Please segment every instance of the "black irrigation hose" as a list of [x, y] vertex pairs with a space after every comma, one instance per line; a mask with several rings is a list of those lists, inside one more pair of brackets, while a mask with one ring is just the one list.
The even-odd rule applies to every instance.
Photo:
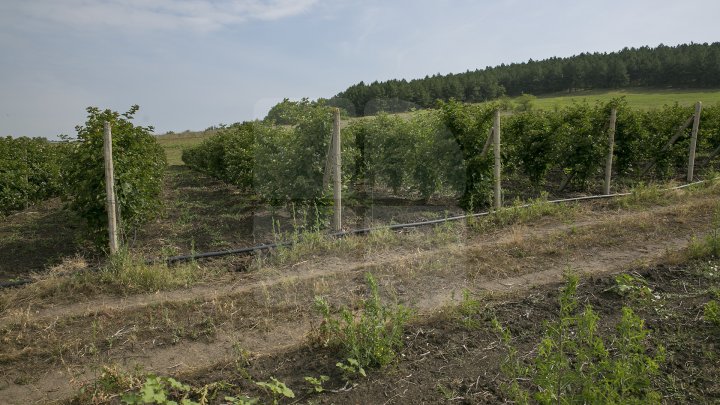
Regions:
[[[338, 232], [329, 234], [330, 237], [340, 238], [351, 235], [362, 235], [384, 229], [397, 230], [437, 224], [465, 219], [491, 215], [491, 211], [484, 212], [425, 221], [384, 226], [372, 228], [365, 228]], [[296, 241], [285, 241], [276, 243], [258, 245], [258, 246], [229, 250], [174, 256], [166, 258], [164, 261], [168, 264], [204, 258], [217, 257], [232, 255], [250, 254], [256, 252], [273, 249], [279, 247], [292, 246]], [[566, 202], [613, 198], [627, 196], [633, 193], [627, 192], [625, 193], [619, 193], [603, 195], [588, 196], [560, 199], [548, 201], [546, 203], [556, 204]], [[665, 191], [676, 190], [703, 183], [705, 180], [660, 190]], [[526, 208], [535, 204], [529, 203], [520, 206], [507, 208]], [[147, 263], [157, 263], [161, 260], [151, 260]]]
[[1, 282], [0, 285], [0, 289], [5, 288], [17, 287], [20, 286], [32, 283], [33, 281], [34, 280], [26, 279], [22, 279], [20, 280], [5, 282]]

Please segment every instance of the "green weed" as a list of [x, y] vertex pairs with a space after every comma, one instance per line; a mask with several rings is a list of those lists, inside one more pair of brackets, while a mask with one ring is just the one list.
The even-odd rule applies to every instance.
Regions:
[[660, 395], [652, 389], [650, 378], [658, 373], [659, 363], [664, 361], [664, 350], [660, 345], [655, 356], [646, 355], [645, 342], [648, 334], [643, 321], [625, 306], [622, 311], [622, 317], [616, 328], [618, 333], [609, 340], [611, 347], [607, 346], [598, 333], [598, 317], [589, 304], [580, 312], [576, 295], [578, 276], [570, 276], [560, 295], [560, 319], [554, 322], [547, 322], [544, 336], [537, 348], [537, 354], [530, 365], [525, 365], [511, 342], [510, 332], [495, 320], [494, 324], [508, 353], [502, 367], [503, 373], [512, 381], [504, 387], [509, 395], [518, 403], [529, 403], [531, 398], [541, 404], [562, 403], [658, 403], [661, 399]]
[[703, 309], [704, 313], [704, 319], [708, 322], [713, 324], [716, 326], [720, 327], [720, 305], [717, 301], [713, 300], [705, 304]]
[[652, 298], [652, 291], [643, 277], [638, 274], [633, 275], [625, 273], [615, 277], [616, 284], [612, 289], [621, 296], [629, 298], [633, 300], [646, 300]]
[[463, 290], [461, 301], [455, 310], [455, 317], [462, 326], [468, 329], [479, 329], [482, 323], [475, 317], [479, 314], [483, 307], [480, 301], [472, 297], [470, 291], [466, 290]]
[[370, 297], [360, 302], [364, 310], [357, 316], [346, 307], [341, 308], [339, 316], [334, 316], [327, 301], [321, 297], [316, 297], [315, 302], [317, 309], [323, 317], [323, 321], [320, 327], [320, 336], [326, 346], [336, 346], [342, 352], [342, 357], [356, 361], [358, 367], [381, 367], [391, 362], [395, 357], [397, 351], [403, 344], [402, 336], [404, 327], [410, 317], [410, 311], [398, 303], [390, 306], [382, 304], [379, 295], [377, 283], [369, 272], [366, 276], [370, 291]]
[[270, 393], [273, 398], [273, 404], [278, 404], [280, 399], [283, 397], [290, 398], [295, 398], [295, 393], [282, 382], [273, 377], [272, 376], [269, 382], [256, 382], [255, 384], [260, 387], [266, 390], [266, 392]]
[[367, 375], [364, 369], [357, 360], [352, 358], [348, 358], [345, 362], [337, 362], [336, 365], [341, 371], [343, 375], [343, 379], [348, 382], [354, 380], [357, 376], [366, 377]]
[[321, 375], [317, 378], [310, 376], [304, 377], [304, 380], [308, 383], [309, 387], [307, 392], [311, 394], [314, 393], [320, 393], [324, 392], [323, 384], [328, 381], [329, 381], [329, 377], [325, 375]]

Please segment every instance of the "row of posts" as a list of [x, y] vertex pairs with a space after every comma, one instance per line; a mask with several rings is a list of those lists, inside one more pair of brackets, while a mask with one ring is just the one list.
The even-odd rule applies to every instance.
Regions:
[[[114, 180], [112, 150], [112, 137], [110, 123], [104, 122], [104, 150], [106, 190], [107, 195], [106, 208], [108, 215], [109, 247], [111, 255], [118, 251], [117, 203], [114, 188]], [[329, 161], [332, 167], [334, 210], [332, 225], [333, 230], [339, 233], [342, 229], [342, 197], [340, 115], [339, 109], [335, 107], [332, 137], [330, 148], [331, 155]], [[500, 113], [498, 109], [494, 115], [493, 127], [482, 152], [484, 155], [492, 138], [494, 157], [494, 195], [493, 204], [495, 209], [500, 209], [502, 205], [501, 172], [502, 166], [500, 144], [501, 137], [500, 122]], [[684, 129], [692, 122], [692, 126], [687, 177], [688, 182], [693, 181], [697, 141], [702, 103], [698, 101], [695, 106], [695, 113], [670, 141], [666, 147], [670, 147], [679, 137]], [[617, 111], [614, 107], [611, 111], [608, 134], [608, 152], [605, 164], [605, 175], [603, 187], [603, 194], [609, 195], [610, 191], [617, 115]]]

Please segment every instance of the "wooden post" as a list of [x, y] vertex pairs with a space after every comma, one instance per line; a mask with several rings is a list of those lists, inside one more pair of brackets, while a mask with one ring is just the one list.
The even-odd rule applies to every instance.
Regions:
[[333, 223], [335, 232], [338, 232], [342, 230], [342, 194], [341, 153], [340, 122], [340, 112], [339, 108], [334, 108], [333, 140], [333, 158], [334, 174], [333, 178], [334, 182], [334, 219]]
[[104, 159], [105, 165], [106, 197], [106, 209], [108, 216], [109, 246], [111, 255], [117, 253], [118, 249], [118, 240], [116, 216], [116, 202], [114, 186], [114, 173], [112, 153], [112, 139], [110, 123], [106, 121], [104, 124]]
[[698, 101], [695, 106], [695, 111], [692, 130], [689, 154], [689, 158], [687, 180], [688, 182], [692, 182], [694, 173], [694, 167], [696, 151], [697, 139], [699, 128], [700, 118], [702, 107], [702, 103]]
[[609, 128], [608, 135], [608, 154], [606, 159], [605, 170], [605, 178], [603, 192], [606, 196], [610, 194], [610, 188], [612, 168], [613, 157], [614, 147], [614, 141], [616, 126], [616, 121], [617, 111], [615, 107], [611, 111]]
[[500, 111], [499, 109], [495, 111], [493, 131], [494, 153], [494, 206], [497, 210], [502, 207], [501, 192], [501, 165], [500, 142]]

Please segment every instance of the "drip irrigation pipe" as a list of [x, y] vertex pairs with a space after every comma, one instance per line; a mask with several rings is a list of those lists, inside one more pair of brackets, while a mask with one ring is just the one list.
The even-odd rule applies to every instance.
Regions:
[[0, 289], [3, 288], [17, 287], [20, 286], [34, 282], [32, 281], [34, 280], [26, 279], [20, 279], [22, 280], [17, 280], [13, 281], [5, 282], [0, 283]]
[[[274, 249], [280, 247], [292, 246], [296, 241], [284, 241], [274, 243], [257, 245], [257, 246], [221, 251], [198, 253], [187, 255], [172, 256], [161, 260], [156, 259], [147, 261], [148, 264], [154, 264], [162, 262], [169, 264], [185, 261], [232, 255], [240, 255]], [[456, 216], [433, 220], [358, 229], [333, 233], [329, 234], [330, 237], [341, 238], [352, 235], [362, 235], [377, 231], [386, 229], [391, 230], [399, 230], [423, 226], [440, 224], [441, 223], [485, 216], [490, 215], [492, 211], [483, 212]], [[560, 203], [613, 198], [627, 196], [633, 194], [631, 192], [613, 194], [577, 197], [552, 200], [543, 203], [557, 204]], [[6, 288], [17, 287], [32, 283], [34, 280], [26, 279], [5, 282], [0, 282], [0, 289]], [[707, 182], [704, 180], [664, 189], [660, 191], [668, 191], [681, 189]], [[538, 203], [529, 203], [518, 206], [506, 208], [527, 208]]]

